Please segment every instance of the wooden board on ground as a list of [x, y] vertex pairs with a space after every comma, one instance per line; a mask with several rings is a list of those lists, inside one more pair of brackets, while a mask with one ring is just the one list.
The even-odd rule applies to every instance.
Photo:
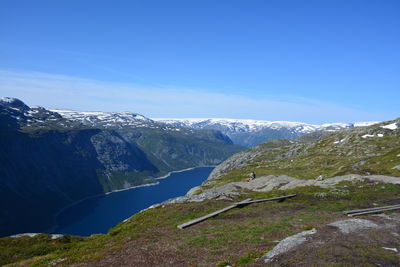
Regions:
[[368, 211], [383, 209], [388, 208], [396, 207], [400, 207], [400, 204], [396, 204], [398, 205], [392, 205], [386, 206], [376, 207], [361, 209], [357, 209], [353, 210], [343, 211], [343, 213], [349, 215], [347, 214], [356, 213]]
[[176, 226], [180, 229], [183, 229], [190, 226], [198, 223], [208, 219], [209, 218], [213, 217], [219, 214], [227, 211], [234, 208], [246, 205], [253, 203], [266, 202], [266, 201], [281, 200], [294, 197], [297, 195], [295, 194], [291, 195], [284, 196], [271, 198], [257, 200], [253, 200], [252, 202], [251, 198], [246, 199], [240, 202], [238, 202], [225, 208], [204, 216], [193, 220], [183, 224]]
[[388, 206], [376, 207], [363, 209], [351, 210], [342, 212], [346, 214], [349, 216], [356, 216], [369, 214], [378, 213], [386, 211], [395, 210], [400, 209], [400, 204], [396, 205], [392, 205]]

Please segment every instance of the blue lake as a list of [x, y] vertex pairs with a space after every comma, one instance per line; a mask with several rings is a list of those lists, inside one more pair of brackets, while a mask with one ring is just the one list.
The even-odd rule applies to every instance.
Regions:
[[189, 190], [205, 181], [213, 169], [213, 167], [200, 167], [194, 169], [173, 173], [168, 177], [164, 179], [160, 179], [158, 185], [134, 188], [105, 195], [90, 198], [76, 204], [62, 211], [56, 218], [57, 226], [52, 231], [52, 233], [80, 235], [85, 236], [97, 233], [105, 233], [111, 228], [132, 215], [154, 204], [162, 202], [168, 199], [184, 195]]

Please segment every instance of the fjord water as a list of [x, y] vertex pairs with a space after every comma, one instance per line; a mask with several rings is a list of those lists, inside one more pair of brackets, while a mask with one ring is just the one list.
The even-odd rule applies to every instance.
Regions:
[[213, 167], [200, 167], [180, 172], [173, 173], [165, 179], [159, 179], [159, 185], [139, 187], [87, 199], [72, 206], [64, 210], [57, 216], [56, 221], [57, 225], [52, 231], [52, 233], [80, 235], [85, 236], [97, 233], [105, 233], [117, 224], [141, 210], [145, 209], [154, 204], [162, 202], [168, 199], [184, 195], [189, 190], [193, 187], [200, 185], [206, 179], [213, 169]]

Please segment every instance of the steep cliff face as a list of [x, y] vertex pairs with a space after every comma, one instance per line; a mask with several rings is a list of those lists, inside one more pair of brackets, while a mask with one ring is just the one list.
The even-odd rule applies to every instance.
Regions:
[[[122, 139], [132, 145], [141, 149], [145, 155], [155, 167], [155, 169], [148, 167], [143, 170], [147, 176], [150, 171], [157, 175], [162, 175], [174, 170], [184, 169], [195, 166], [214, 165], [219, 164], [222, 160], [244, 148], [233, 144], [232, 140], [227, 136], [216, 130], [206, 129], [191, 129], [184, 127], [170, 125], [152, 120], [136, 113], [126, 112], [88, 112], [65, 110], [52, 110], [64, 118], [83, 125], [87, 127], [94, 127], [105, 130], [112, 130], [117, 133]], [[130, 175], [137, 178], [143, 176], [139, 173], [131, 173]], [[116, 172], [115, 168], [111, 168], [112, 172], [107, 172], [106, 177]], [[107, 188], [114, 188], [113, 183], [108, 182]], [[115, 186], [120, 188], [122, 184]]]
[[52, 217], [56, 212], [67, 205], [93, 195], [153, 182], [155, 177], [163, 175], [170, 171], [204, 165], [217, 164], [242, 148], [232, 145], [228, 137], [216, 132], [186, 130], [181, 132], [175, 128], [162, 128], [151, 122], [146, 125], [122, 125], [116, 124], [112, 127], [95, 127], [65, 118], [59, 114], [40, 107], [28, 107], [21, 100], [10, 98], [1, 98], [0, 103], [0, 225], [0, 235], [22, 232], [41, 231], [51, 225]]
[[37, 230], [37, 225], [49, 226], [51, 222], [49, 215], [54, 213], [62, 207], [91, 195], [99, 194], [104, 191], [97, 178], [96, 168], [101, 168], [101, 164], [97, 159], [89, 139], [100, 131], [90, 130], [74, 131], [66, 133], [54, 132], [47, 132], [33, 136], [5, 126], [3, 117], [1, 126], [0, 143], [0, 175], [1, 179], [0, 192], [0, 234], [3, 235], [12, 232]]
[[141, 129], [137, 135], [132, 137], [132, 131], [125, 131], [120, 134], [131, 142], [137, 143], [147, 154], [161, 171], [170, 171], [174, 169], [182, 169], [194, 166], [216, 165], [220, 163], [222, 158], [226, 158], [231, 155], [240, 150], [238, 146], [232, 145], [230, 139], [226, 140], [226, 135], [223, 139], [213, 131], [204, 131], [198, 132], [195, 136], [193, 133], [171, 132], [166, 133], [155, 129]]

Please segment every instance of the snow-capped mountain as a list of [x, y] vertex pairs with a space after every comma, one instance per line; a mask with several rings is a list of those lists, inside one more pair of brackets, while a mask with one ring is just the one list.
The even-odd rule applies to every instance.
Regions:
[[321, 130], [334, 131], [349, 128], [371, 125], [378, 122], [345, 123], [334, 123], [319, 125], [298, 122], [278, 121], [244, 120], [245, 119], [209, 119], [193, 118], [181, 119], [156, 118], [152, 120], [182, 127], [198, 129], [209, 129], [218, 130], [231, 138], [234, 143], [249, 147], [254, 146], [272, 139], [290, 139], [299, 137], [305, 134]]
[[156, 118], [153, 120], [171, 124], [178, 125], [183, 127], [198, 128], [220, 127], [224, 127], [224, 130], [228, 131], [237, 132], [253, 132], [261, 130], [266, 128], [275, 129], [288, 128], [295, 129], [299, 132], [306, 133], [312, 132], [322, 127], [321, 126], [297, 122], [277, 121], [268, 121], [241, 119], [200, 119], [197, 118], [193, 119], [168, 119]]
[[42, 107], [35, 106], [31, 107], [27, 106], [25, 103], [18, 99], [10, 97], [0, 97], [0, 106], [1, 110], [7, 113], [11, 117], [17, 120], [20, 124], [29, 125], [33, 123], [41, 123], [47, 121], [57, 121], [62, 119], [61, 115], [57, 113], [47, 110]]
[[85, 125], [94, 127], [109, 128], [119, 128], [128, 126], [139, 127], [147, 127], [158, 123], [142, 115], [136, 113], [128, 112], [87, 112], [83, 111], [63, 110], [54, 109], [50, 111], [52, 111], [60, 114], [63, 118], [79, 122]]
[[57, 121], [60, 125], [64, 125], [63, 121], [71, 121], [79, 123], [83, 125], [100, 128], [115, 128], [133, 127], [164, 128], [177, 128], [177, 126], [171, 125], [166, 125], [152, 120], [140, 114], [129, 112], [90, 112], [66, 110], [50, 110], [37, 106], [30, 107], [20, 100], [16, 98], [8, 97], [0, 97], [0, 108], [5, 112], [18, 121], [21, 126], [29, 126], [34, 124], [43, 123], [51, 121]]

